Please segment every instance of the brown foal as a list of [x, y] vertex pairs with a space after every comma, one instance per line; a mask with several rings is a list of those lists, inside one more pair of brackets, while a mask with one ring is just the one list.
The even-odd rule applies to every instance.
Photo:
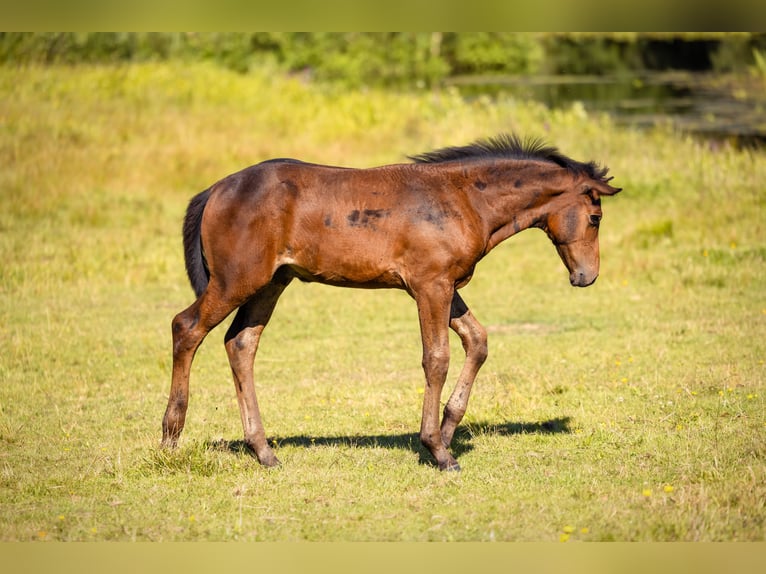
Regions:
[[[426, 381], [419, 438], [442, 470], [459, 470], [459, 465], [448, 449], [456, 428], [465, 413], [474, 379], [487, 356], [487, 334], [456, 291], [470, 281], [476, 263], [504, 239], [533, 226], [547, 232], [568, 271], [571, 285], [585, 288], [595, 281], [599, 272], [598, 230], [602, 215], [600, 197], [621, 191], [609, 184], [606, 167], [575, 161], [536, 140], [523, 142], [515, 136], [504, 135], [461, 147], [447, 148], [412, 157], [413, 162], [366, 169], [351, 169], [318, 165], [287, 159], [269, 160], [228, 176], [191, 200], [184, 222], [185, 266], [198, 299], [173, 319], [173, 362], [171, 391], [163, 422], [163, 445], [174, 447], [183, 428], [188, 405], [190, 368], [196, 351], [208, 332], [238, 308], [224, 341], [233, 374], [246, 443], [265, 467], [279, 463], [266, 438], [254, 387], [253, 366], [258, 343], [281, 293], [293, 279], [347, 287], [404, 289], [416, 302], [420, 325]], [[439, 421], [440, 400], [449, 364], [448, 329], [459, 335], [467, 358]]]

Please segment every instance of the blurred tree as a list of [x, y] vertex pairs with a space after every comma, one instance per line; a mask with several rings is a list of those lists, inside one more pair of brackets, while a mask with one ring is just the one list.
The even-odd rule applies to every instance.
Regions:
[[497, 32], [423, 33], [404, 32], [388, 33], [287, 33], [273, 32], [239, 33], [11, 33], [0, 33], [0, 63], [11, 64], [99, 63], [175, 59], [206, 59], [241, 73], [266, 63], [291, 73], [302, 73], [307, 77], [354, 87], [366, 85], [409, 87], [434, 86], [448, 76], [499, 74], [602, 74], [673, 68], [680, 69], [711, 69], [723, 71], [743, 71], [756, 64], [756, 55], [766, 54], [766, 33], [681, 33], [677, 34], [601, 33], [530, 34]]

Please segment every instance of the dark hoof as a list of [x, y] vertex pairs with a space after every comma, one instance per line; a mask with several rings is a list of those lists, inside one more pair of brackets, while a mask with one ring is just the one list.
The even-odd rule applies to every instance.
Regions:
[[451, 472], [460, 472], [461, 468], [458, 462], [454, 460], [448, 462], [448, 463], [444, 465], [439, 465], [440, 471]]
[[267, 468], [276, 468], [281, 466], [281, 462], [277, 458], [275, 455], [271, 454], [270, 456], [265, 456], [262, 458], [258, 457], [259, 463], [263, 466]]

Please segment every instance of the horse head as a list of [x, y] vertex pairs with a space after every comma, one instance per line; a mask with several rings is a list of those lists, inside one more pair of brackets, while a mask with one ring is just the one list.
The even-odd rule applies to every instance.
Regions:
[[599, 275], [599, 248], [598, 235], [600, 223], [602, 218], [601, 197], [614, 195], [622, 189], [609, 185], [610, 178], [581, 175], [571, 178], [572, 182], [564, 192], [556, 196], [551, 204], [551, 210], [542, 226], [554, 244], [560, 257], [570, 274], [571, 286], [584, 287], [591, 285]]

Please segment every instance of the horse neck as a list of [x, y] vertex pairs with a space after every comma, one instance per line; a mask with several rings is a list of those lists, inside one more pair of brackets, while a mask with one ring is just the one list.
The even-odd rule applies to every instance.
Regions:
[[527, 165], [513, 166], [499, 177], [482, 192], [485, 200], [482, 204], [481, 214], [489, 233], [487, 245], [487, 251], [513, 235], [531, 227], [543, 227], [551, 210], [553, 201], [563, 189], [562, 170], [557, 167], [540, 166], [539, 162], [527, 162]]

